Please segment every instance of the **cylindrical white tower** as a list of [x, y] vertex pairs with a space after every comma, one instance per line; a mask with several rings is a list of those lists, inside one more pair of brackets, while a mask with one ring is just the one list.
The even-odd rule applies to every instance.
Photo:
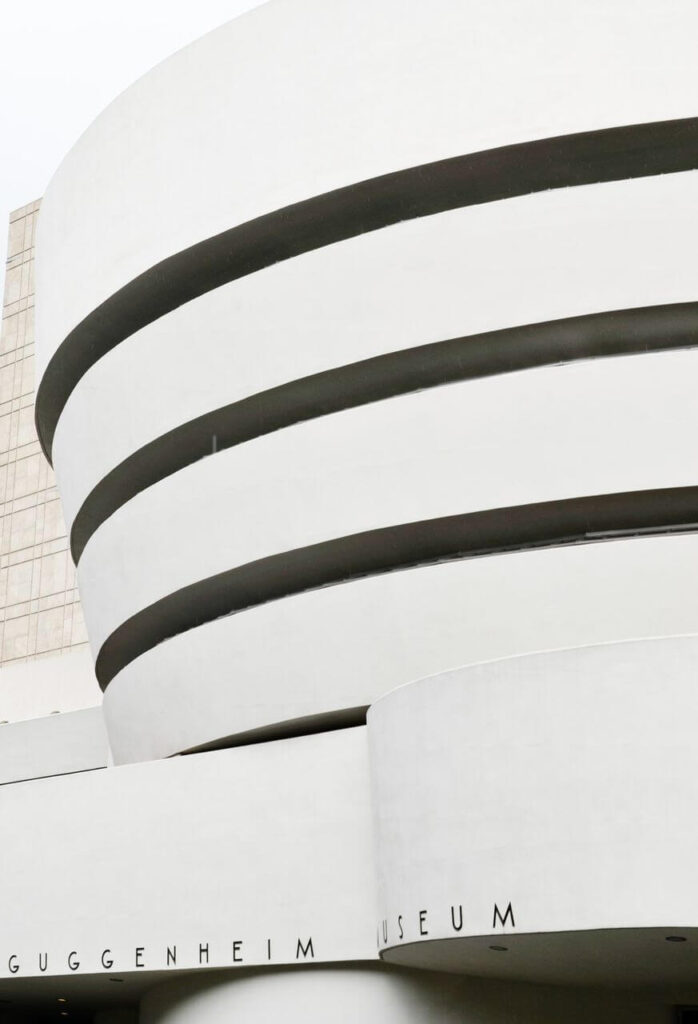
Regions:
[[[142, 760], [264, 729], [279, 735], [293, 719], [359, 720], [369, 702], [397, 684], [464, 663], [543, 648], [694, 630], [693, 537], [673, 537], [698, 522], [694, 449], [697, 320], [693, 258], [698, 193], [693, 4], [453, 2], [278, 0], [203, 38], [153, 71], [120, 97], [86, 133], [57, 172], [43, 202], [38, 254], [39, 430], [58, 471], [116, 760]], [[615, 543], [589, 549], [564, 546], [611, 538]], [[506, 560], [470, 557], [515, 550]]]

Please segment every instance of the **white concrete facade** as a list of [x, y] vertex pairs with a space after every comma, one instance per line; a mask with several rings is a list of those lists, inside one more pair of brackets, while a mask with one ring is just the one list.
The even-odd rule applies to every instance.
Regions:
[[694, 278], [698, 169], [697, 9], [688, 0], [615, 2], [326, 0], [273, 0], [168, 59], [116, 100], [76, 143], [43, 197], [37, 247], [38, 437], [56, 467], [102, 707], [16, 727], [0, 760], [0, 809], [8, 827], [1, 878], [0, 997], [40, 1014], [64, 998], [76, 1020], [137, 1011], [142, 1024], [291, 1021], [667, 1022], [698, 1002], [695, 793], [698, 513], [695, 461], [698, 306]]

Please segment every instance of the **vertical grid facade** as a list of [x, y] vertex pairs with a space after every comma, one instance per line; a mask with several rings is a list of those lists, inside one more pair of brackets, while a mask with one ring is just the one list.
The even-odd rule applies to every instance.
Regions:
[[40, 200], [15, 210], [10, 216], [0, 352], [0, 667], [84, 646], [87, 640], [59, 496], [52, 470], [42, 452], [34, 427], [34, 243]]

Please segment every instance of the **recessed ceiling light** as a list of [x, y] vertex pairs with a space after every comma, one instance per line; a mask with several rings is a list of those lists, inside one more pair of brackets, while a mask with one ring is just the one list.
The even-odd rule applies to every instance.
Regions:
[[57, 1001], [60, 1003], [66, 1003], [67, 1001], [68, 1000], [64, 997], [58, 997]]
[[69, 1015], [68, 1011], [64, 1010], [60, 1011], [60, 1013], [61, 1016], [67, 1016]]
[[665, 941], [671, 942], [678, 943], [687, 941], [686, 937], [678, 935], [670, 935], [665, 937]]
[[494, 951], [508, 951], [508, 947], [506, 947], [499, 945], [490, 945], [490, 949]]

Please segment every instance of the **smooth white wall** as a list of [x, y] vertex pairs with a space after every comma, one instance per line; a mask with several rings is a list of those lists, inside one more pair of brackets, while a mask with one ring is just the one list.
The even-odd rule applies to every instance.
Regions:
[[[375, 959], [375, 882], [365, 727], [262, 745], [0, 787], [0, 814], [4, 823], [0, 883], [3, 923], [0, 939], [0, 979], [39, 976], [39, 953], [47, 954], [46, 976], [156, 971], [167, 968], [167, 947], [177, 946], [176, 970], [233, 965], [235, 939], [241, 964], [296, 963], [299, 937], [305, 947], [312, 936], [314, 958], [320, 962]], [[105, 968], [99, 958], [109, 949], [112, 966]], [[208, 960], [199, 956], [199, 944], [208, 944]], [[68, 959], [72, 950], [79, 967], [71, 971]]]
[[[685, 944], [666, 943], [666, 934], [696, 936], [698, 902], [692, 882], [698, 846], [693, 810], [696, 763], [694, 724], [698, 707], [695, 679], [698, 637], [604, 645], [509, 659], [461, 669], [399, 688], [370, 707], [368, 718], [379, 880], [381, 952], [393, 962], [449, 969], [550, 981], [657, 984], [683, 972], [690, 979], [692, 958]], [[655, 929], [640, 941], [632, 929]], [[446, 940], [432, 959], [433, 944]]]
[[92, 658], [87, 646], [78, 650], [4, 667], [0, 673], [0, 721], [16, 722], [44, 717], [55, 711], [69, 712], [101, 705], [102, 695], [95, 677]]
[[4, 725], [0, 734], [0, 785], [25, 780], [99, 769], [108, 766], [110, 755], [101, 707], [94, 707], [11, 724]]

